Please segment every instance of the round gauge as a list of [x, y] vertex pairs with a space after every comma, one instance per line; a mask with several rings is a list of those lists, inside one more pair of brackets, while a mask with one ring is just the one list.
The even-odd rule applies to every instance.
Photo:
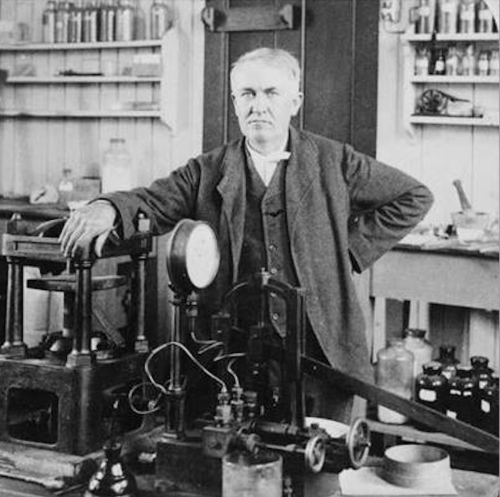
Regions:
[[169, 237], [167, 248], [167, 269], [173, 289], [178, 292], [188, 293], [194, 290], [200, 290], [209, 286], [214, 280], [218, 270], [220, 261], [220, 255], [216, 235], [210, 226], [205, 222], [186, 219], [178, 223]]

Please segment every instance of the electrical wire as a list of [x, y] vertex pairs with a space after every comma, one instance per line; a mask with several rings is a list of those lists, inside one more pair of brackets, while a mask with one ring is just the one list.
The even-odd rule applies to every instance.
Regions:
[[234, 379], [235, 387], [239, 388], [240, 386], [239, 379], [235, 372], [233, 371], [232, 366], [236, 360], [237, 358], [236, 356], [235, 358], [234, 358], [228, 363], [227, 370], [231, 375]]
[[148, 403], [150, 406], [152, 402], [154, 407], [147, 410], [141, 410], [136, 408], [133, 400], [133, 396], [136, 390], [145, 386], [149, 386], [149, 383], [143, 382], [135, 385], [129, 390], [128, 395], [128, 400], [130, 409], [136, 414], [141, 415], [146, 415], [151, 414], [160, 410], [159, 402], [163, 394], [159, 394], [154, 401], [150, 400]]
[[200, 363], [182, 343], [174, 341], [170, 341], [157, 347], [150, 353], [145, 362], [144, 367], [147, 376], [151, 383], [164, 394], [168, 395], [167, 389], [161, 384], [154, 379], [150, 370], [150, 364], [153, 357], [163, 350], [173, 346], [177, 347], [184, 351], [189, 358], [209, 377], [221, 385], [221, 392], [227, 392], [227, 386], [223, 381], [212, 373]]

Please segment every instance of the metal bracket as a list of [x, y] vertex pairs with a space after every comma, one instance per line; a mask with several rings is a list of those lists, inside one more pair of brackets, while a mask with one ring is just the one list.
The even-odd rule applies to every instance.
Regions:
[[287, 4], [278, 10], [272, 7], [238, 7], [223, 9], [217, 9], [213, 7], [208, 7], [204, 8], [201, 14], [202, 20], [208, 30], [215, 32], [252, 31], [279, 30], [296, 29], [300, 15], [300, 9], [296, 6]]

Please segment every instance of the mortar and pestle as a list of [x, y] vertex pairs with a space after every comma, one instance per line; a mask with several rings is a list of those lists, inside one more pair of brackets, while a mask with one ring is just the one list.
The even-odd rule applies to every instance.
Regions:
[[453, 225], [455, 226], [458, 238], [462, 242], [472, 241], [480, 239], [483, 235], [486, 228], [488, 227], [490, 218], [488, 213], [474, 211], [464, 191], [461, 181], [458, 179], [453, 181], [453, 182], [458, 194], [462, 211], [454, 212], [451, 214]]

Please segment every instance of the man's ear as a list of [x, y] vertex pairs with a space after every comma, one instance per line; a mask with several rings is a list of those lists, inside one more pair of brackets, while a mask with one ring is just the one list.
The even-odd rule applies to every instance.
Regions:
[[296, 116], [302, 105], [304, 96], [303, 92], [297, 92], [297, 93], [293, 100], [294, 108], [293, 112], [292, 113], [293, 116]]

